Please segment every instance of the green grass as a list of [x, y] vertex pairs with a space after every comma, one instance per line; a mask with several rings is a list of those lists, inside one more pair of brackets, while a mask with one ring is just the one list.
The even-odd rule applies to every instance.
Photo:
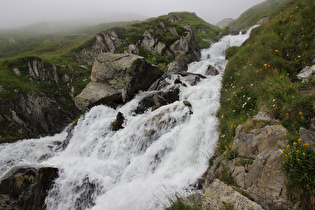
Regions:
[[236, 29], [242, 30], [251, 26], [255, 24], [261, 19], [265, 17], [273, 18], [273, 17], [277, 15], [295, 1], [296, 0], [267, 0], [249, 9], [243, 13], [241, 15], [239, 18], [229, 24], [229, 27], [234, 28], [238, 28]]
[[172, 201], [172, 205], [169, 207], [165, 209], [168, 210], [200, 210], [203, 208], [197, 204], [191, 205], [193, 206], [185, 204], [181, 198], [177, 198], [177, 200], [176, 201]]

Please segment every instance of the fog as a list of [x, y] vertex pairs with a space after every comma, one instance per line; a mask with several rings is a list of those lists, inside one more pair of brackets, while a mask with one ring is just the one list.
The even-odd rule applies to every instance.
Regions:
[[[0, 0], [0, 28], [14, 28], [40, 22], [62, 20], [87, 19], [91, 19], [102, 18], [110, 16], [114, 16], [113, 13], [131, 13], [139, 15], [137, 16], [132, 15], [131, 19], [137, 18], [140, 19], [146, 17], [155, 17], [166, 14], [170, 12], [183, 11], [195, 12], [200, 17], [211, 24], [215, 24], [224, 18], [231, 18], [236, 19], [241, 14], [249, 8], [265, 0], [109, 0], [25, 0]], [[126, 19], [121, 17], [119, 21]]]

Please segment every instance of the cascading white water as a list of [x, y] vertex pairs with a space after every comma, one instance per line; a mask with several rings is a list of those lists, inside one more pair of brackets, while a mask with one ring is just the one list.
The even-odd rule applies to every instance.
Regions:
[[[141, 99], [145, 96], [147, 92], [140, 93], [130, 102], [116, 110], [105, 106], [97, 106], [93, 108], [80, 119], [74, 129], [72, 138], [64, 151], [57, 150], [56, 141], [60, 142], [66, 139], [66, 132], [50, 137], [21, 141], [11, 144], [0, 144], [0, 177], [13, 166], [22, 165], [54, 166], [61, 170], [53, 188], [46, 199], [47, 208], [52, 210], [79, 209], [107, 210], [142, 209], [163, 209], [176, 194], [184, 195], [188, 193], [185, 189], [196, 181], [208, 167], [208, 160], [213, 153], [218, 139], [218, 121], [215, 116], [220, 105], [219, 101], [222, 75], [227, 62], [224, 57], [225, 51], [228, 47], [241, 45], [248, 37], [249, 33], [244, 35], [230, 36], [224, 37], [220, 42], [213, 44], [211, 48], [202, 51], [202, 61], [189, 64], [189, 72], [202, 74], [204, 75], [209, 65], [216, 67], [221, 74], [214, 76], [208, 76], [193, 87], [187, 83], [187, 87], [182, 86], [180, 90], [180, 100], [153, 111], [149, 111], [143, 114], [135, 115], [133, 111]], [[124, 114], [125, 121], [122, 129], [115, 132], [110, 130], [110, 126], [119, 111]], [[184, 99], [192, 104], [192, 110], [183, 104]]]

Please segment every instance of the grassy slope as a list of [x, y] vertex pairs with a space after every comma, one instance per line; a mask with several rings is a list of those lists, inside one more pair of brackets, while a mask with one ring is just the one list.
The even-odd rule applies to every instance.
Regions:
[[[238, 48], [231, 48], [226, 52], [230, 57], [227, 67], [224, 74], [221, 101], [222, 105], [218, 115], [221, 122], [220, 127], [221, 133], [218, 145], [218, 152], [221, 154], [234, 138], [236, 126], [243, 124], [246, 131], [262, 126], [262, 123], [253, 122], [252, 117], [264, 109], [268, 111], [274, 118], [279, 119], [282, 125], [288, 129], [288, 144], [292, 146], [293, 142], [297, 142], [300, 127], [309, 128], [311, 119], [315, 117], [315, 109], [314, 111], [315, 97], [314, 92], [311, 94], [305, 94], [306, 90], [314, 90], [314, 77], [309, 83], [300, 83], [296, 78], [297, 73], [302, 70], [305, 66], [311, 66], [314, 58], [315, 47], [314, 46], [314, 25], [315, 19], [314, 14], [315, 8], [314, 1], [310, 0], [296, 0], [292, 5], [277, 15], [267, 23], [254, 30], [245, 45]], [[305, 165], [301, 165], [302, 162], [296, 161], [297, 166], [293, 163], [288, 166], [285, 159], [283, 163], [283, 167], [287, 167], [285, 172], [291, 181], [289, 185], [293, 186], [291, 192], [297, 200], [301, 200], [315, 193], [314, 162], [314, 153], [307, 149]]]
[[266, 0], [266, 1], [256, 5], [253, 7], [244, 12], [239, 18], [229, 24], [229, 27], [234, 28], [238, 28], [236, 29], [242, 30], [255, 24], [261, 19], [265, 17], [269, 17], [271, 18], [277, 15], [295, 1], [293, 0]]

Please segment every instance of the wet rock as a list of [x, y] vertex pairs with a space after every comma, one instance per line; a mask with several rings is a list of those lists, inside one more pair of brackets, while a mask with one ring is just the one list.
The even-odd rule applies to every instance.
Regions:
[[120, 112], [118, 112], [116, 116], [116, 120], [111, 124], [111, 128], [113, 131], [117, 131], [125, 127], [121, 126], [123, 125], [125, 119], [123, 114]]
[[201, 81], [201, 79], [205, 79], [206, 77], [200, 74], [191, 73], [187, 72], [180, 72], [176, 73], [182, 76], [183, 78], [184, 76], [185, 81], [189, 83], [192, 86], [196, 85], [197, 83]]
[[45, 199], [50, 188], [51, 188], [54, 181], [58, 176], [58, 169], [49, 167], [42, 168], [22, 167], [14, 167], [1, 178], [0, 190], [0, 194], [8, 199], [8, 203], [14, 204], [17, 209], [21, 208], [26, 210], [37, 209], [45, 209]]
[[209, 65], [205, 73], [205, 75], [215, 76], [219, 74], [219, 71], [214, 67], [210, 65]]
[[138, 106], [135, 111], [136, 114], [141, 114], [148, 110], [150, 108], [153, 110], [160, 108], [160, 107], [168, 104], [168, 102], [162, 97], [155, 93], [151, 94], [149, 94], [140, 101]]

